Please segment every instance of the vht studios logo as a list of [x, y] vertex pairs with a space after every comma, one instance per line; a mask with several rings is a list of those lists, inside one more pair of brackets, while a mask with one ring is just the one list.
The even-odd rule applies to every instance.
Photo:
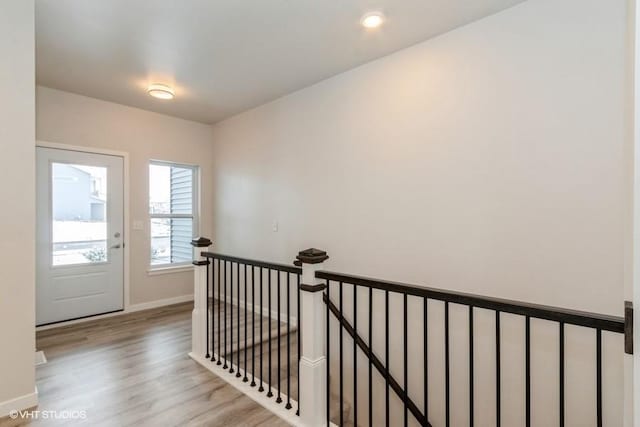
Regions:
[[85, 410], [66, 410], [62, 411], [50, 410], [24, 410], [20, 411], [15, 409], [10, 411], [9, 416], [14, 419], [22, 418], [20, 419], [86, 419], [87, 415]]

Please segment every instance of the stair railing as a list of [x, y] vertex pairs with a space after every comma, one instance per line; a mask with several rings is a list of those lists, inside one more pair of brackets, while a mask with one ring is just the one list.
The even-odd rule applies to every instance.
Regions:
[[254, 260], [210, 252], [206, 249], [212, 244], [209, 239], [200, 238], [193, 241], [196, 270], [194, 276], [194, 309], [192, 319], [193, 347], [190, 356], [280, 416], [291, 422], [299, 423], [298, 374], [298, 356], [300, 352], [300, 341], [297, 337], [299, 323], [300, 277], [302, 269], [295, 266]]
[[[347, 357], [353, 358], [352, 381], [353, 396], [350, 396], [354, 425], [408, 425], [416, 422], [422, 425], [430, 425], [429, 404], [429, 335], [431, 328], [428, 309], [434, 304], [443, 304], [444, 338], [441, 346], [444, 353], [444, 419], [441, 424], [447, 426], [452, 424], [451, 416], [453, 411], [460, 412], [460, 408], [452, 408], [451, 373], [452, 359], [450, 313], [452, 307], [467, 307], [468, 383], [466, 387], [468, 395], [468, 424], [472, 427], [477, 416], [475, 409], [475, 369], [474, 356], [478, 346], [495, 345], [495, 420], [497, 427], [502, 424], [503, 405], [508, 404], [501, 390], [502, 359], [501, 354], [501, 323], [505, 313], [524, 318], [524, 358], [522, 362], [525, 374], [523, 425], [530, 426], [533, 410], [548, 411], [546, 407], [533, 408], [531, 399], [533, 373], [531, 364], [532, 346], [532, 318], [554, 322], [558, 329], [558, 353], [556, 358], [558, 366], [558, 425], [565, 426], [566, 417], [566, 381], [565, 334], [567, 325], [595, 331], [593, 346], [596, 362], [595, 372], [581, 374], [594, 376], [596, 385], [594, 392], [595, 414], [594, 424], [600, 427], [603, 423], [603, 333], [631, 337], [629, 320], [625, 331], [625, 318], [494, 298], [318, 270], [315, 277], [324, 281], [327, 316], [333, 315], [339, 324], [338, 349], [329, 349], [328, 354], [336, 351], [338, 360], [340, 405], [348, 398], [343, 391], [345, 376], [344, 365]], [[495, 340], [477, 343], [474, 331], [474, 314], [479, 311], [493, 312], [495, 317]], [[422, 366], [409, 366], [409, 315], [414, 322], [421, 323], [422, 339]], [[372, 367], [376, 368], [384, 380], [384, 422], [375, 422], [374, 401], [372, 390]], [[396, 347], [392, 354], [401, 356], [402, 380], [397, 382], [390, 373], [390, 337], [397, 332], [402, 334], [400, 352]], [[384, 312], [382, 324], [384, 340], [382, 355], [378, 356], [371, 346], [375, 321], [372, 316], [378, 311]], [[411, 399], [408, 388], [412, 368], [423, 380], [421, 410]], [[367, 405], [362, 409], [369, 411], [364, 422], [359, 418], [358, 389], [368, 387]], [[395, 392], [402, 403], [402, 417], [392, 418], [390, 407], [390, 392]], [[362, 354], [368, 361], [368, 378], [363, 379], [357, 365], [358, 354]], [[351, 323], [346, 320], [344, 298], [348, 286], [352, 297]], [[364, 306], [368, 319], [364, 326], [358, 327], [358, 306]], [[396, 315], [403, 320], [399, 331], [390, 329], [389, 320]], [[347, 331], [354, 349], [345, 354], [343, 331]], [[390, 307], [390, 299], [401, 302], [401, 312]], [[619, 349], [613, 348], [611, 353], [622, 356], [625, 345], [621, 344]], [[331, 341], [331, 328], [327, 327], [327, 347]], [[326, 376], [328, 382], [332, 371], [329, 365]]]
[[[505, 406], [510, 402], [501, 390], [503, 326], [515, 317], [523, 320], [524, 410], [522, 416], [523, 425], [530, 426], [533, 412], [547, 410], [532, 403], [532, 328], [532, 320], [551, 322], [557, 326], [557, 364], [558, 424], [562, 427], [572, 414], [567, 414], [566, 371], [571, 362], [565, 355], [566, 336], [576, 328], [594, 331], [595, 372], [579, 372], [594, 377], [594, 424], [601, 427], [604, 422], [603, 397], [603, 335], [625, 336], [622, 348], [606, 347], [612, 353], [633, 352], [632, 307], [626, 305], [625, 318], [532, 304], [325, 271], [326, 252], [315, 249], [301, 250], [293, 266], [253, 260], [209, 252], [210, 240], [201, 238], [193, 241], [195, 273], [194, 278], [193, 345], [191, 357], [236, 386], [252, 398], [293, 425], [309, 427], [333, 425], [430, 425], [430, 374], [433, 370], [429, 358], [434, 351], [430, 337], [434, 328], [443, 327], [444, 333], [436, 351], [442, 350], [444, 362], [443, 418], [437, 425], [452, 425], [452, 412], [460, 413], [461, 408], [452, 407], [452, 359], [456, 356], [451, 337], [451, 310], [466, 309], [467, 371], [467, 421], [472, 427], [478, 415], [475, 404], [476, 349], [494, 346], [495, 386], [494, 390], [495, 424], [500, 427]], [[492, 341], [474, 331], [476, 314], [492, 313], [494, 333]], [[409, 380], [414, 377], [419, 379], [420, 402], [416, 399]], [[332, 412], [332, 389], [337, 389], [339, 413]], [[410, 321], [414, 340], [416, 329], [421, 334], [418, 344], [409, 342]], [[392, 411], [392, 396], [401, 406], [400, 411]], [[352, 386], [350, 395], [344, 390], [347, 382]], [[297, 343], [291, 345], [292, 335], [297, 333]], [[345, 405], [350, 405], [351, 413], [346, 415]], [[262, 329], [266, 317], [267, 333]], [[281, 341], [286, 334], [285, 350]], [[401, 326], [392, 328], [396, 320]], [[271, 334], [275, 322], [276, 334]]]

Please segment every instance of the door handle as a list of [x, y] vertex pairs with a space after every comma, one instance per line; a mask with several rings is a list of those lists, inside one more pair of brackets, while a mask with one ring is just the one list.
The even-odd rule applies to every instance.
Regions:
[[119, 249], [121, 248], [121, 244], [118, 244], [111, 246], [110, 249]]

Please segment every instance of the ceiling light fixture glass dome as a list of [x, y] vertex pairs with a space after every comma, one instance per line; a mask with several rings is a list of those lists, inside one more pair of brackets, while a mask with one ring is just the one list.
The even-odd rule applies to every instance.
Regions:
[[361, 22], [362, 26], [368, 29], [373, 29], [378, 27], [382, 25], [384, 21], [384, 16], [382, 12], [376, 11], [374, 12], [370, 12], [366, 14], [362, 17]]
[[168, 100], [173, 99], [175, 95], [173, 89], [166, 85], [162, 84], [152, 84], [148, 87], [147, 91], [149, 95], [159, 99]]

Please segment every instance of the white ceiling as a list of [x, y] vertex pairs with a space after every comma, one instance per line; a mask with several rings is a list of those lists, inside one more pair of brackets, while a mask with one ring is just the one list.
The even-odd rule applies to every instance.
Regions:
[[[166, 0], [36, 0], [37, 84], [202, 122], [212, 123], [317, 82], [328, 77], [514, 5], [522, 0]], [[149, 97], [145, 91], [147, 85], [156, 82], [175, 85], [176, 100], [162, 101]], [[359, 23], [361, 16], [370, 10], [382, 10], [387, 17], [386, 25], [374, 31], [363, 29]]]

